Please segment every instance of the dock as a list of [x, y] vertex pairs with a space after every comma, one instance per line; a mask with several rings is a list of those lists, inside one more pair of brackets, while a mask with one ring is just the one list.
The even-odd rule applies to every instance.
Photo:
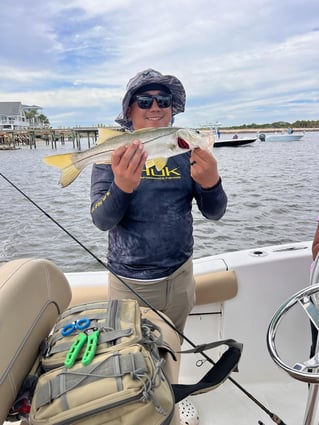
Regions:
[[[11, 130], [6, 130], [0, 131], [0, 150], [9, 149], [16, 149], [24, 145], [28, 146], [35, 149], [37, 145], [37, 140], [44, 140], [47, 145], [51, 145], [52, 149], [57, 149], [57, 143], [61, 143], [63, 145], [67, 142], [72, 142], [73, 148], [81, 151], [83, 140], [85, 140], [87, 146], [85, 147], [89, 148], [97, 142], [99, 127], [73, 127], [75, 128], [61, 129], [55, 129], [51, 128], [39, 129]], [[111, 129], [115, 129], [115, 127], [107, 127]]]

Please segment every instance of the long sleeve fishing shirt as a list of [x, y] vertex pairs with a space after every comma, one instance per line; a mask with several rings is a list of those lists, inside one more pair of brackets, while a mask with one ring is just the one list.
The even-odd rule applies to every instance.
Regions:
[[181, 266], [193, 253], [193, 231], [192, 200], [196, 200], [199, 210], [209, 220], [219, 220], [224, 214], [227, 203], [227, 198], [222, 186], [221, 179], [213, 188], [203, 189], [190, 177], [190, 152], [169, 158], [168, 163], [162, 171], [158, 171], [153, 167], [147, 170], [143, 169], [141, 183], [133, 193], [126, 193], [116, 186], [111, 166], [103, 164], [93, 164], [91, 183], [91, 214], [94, 224], [100, 229], [108, 232], [108, 248], [107, 255], [108, 267], [113, 273], [126, 277], [136, 279], [155, 279], [168, 276]]

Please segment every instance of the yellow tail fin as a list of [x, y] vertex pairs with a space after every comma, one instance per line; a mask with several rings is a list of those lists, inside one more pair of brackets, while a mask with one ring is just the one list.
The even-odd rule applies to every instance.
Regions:
[[51, 166], [54, 166], [59, 168], [62, 169], [72, 164], [73, 163], [72, 158], [73, 153], [68, 153], [64, 154], [54, 155], [48, 156], [43, 158], [43, 161], [47, 164]]
[[61, 176], [59, 182], [63, 188], [72, 183], [75, 180], [82, 170], [76, 167], [73, 162], [74, 154], [72, 153], [67, 153], [65, 154], [54, 155], [43, 158], [43, 161], [48, 165], [57, 167], [61, 169]]

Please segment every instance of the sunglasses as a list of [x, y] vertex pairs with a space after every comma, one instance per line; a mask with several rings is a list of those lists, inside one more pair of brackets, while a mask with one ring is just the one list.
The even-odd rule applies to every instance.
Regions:
[[172, 95], [170, 94], [160, 95], [162, 94], [150, 95], [147, 94], [143, 95], [135, 95], [132, 102], [136, 101], [140, 109], [150, 109], [152, 105], [155, 99], [159, 108], [167, 108], [171, 106], [172, 104]]

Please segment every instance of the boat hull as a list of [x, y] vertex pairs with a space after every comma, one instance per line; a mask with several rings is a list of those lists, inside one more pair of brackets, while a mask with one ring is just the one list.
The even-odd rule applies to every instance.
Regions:
[[238, 139], [227, 139], [215, 140], [214, 145], [214, 147], [236, 147], [250, 144], [254, 143], [257, 139], [258, 138], [242, 138]]
[[270, 142], [281, 142], [279, 141], [288, 142], [298, 141], [301, 140], [303, 137], [303, 135], [287, 134], [269, 134], [265, 135], [265, 141]]

